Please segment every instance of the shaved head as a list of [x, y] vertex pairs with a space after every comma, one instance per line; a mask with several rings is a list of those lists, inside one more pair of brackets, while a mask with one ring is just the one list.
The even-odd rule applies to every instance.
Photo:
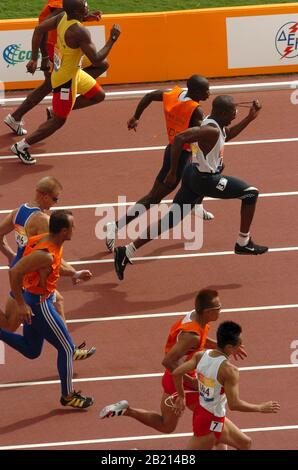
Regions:
[[219, 112], [225, 112], [230, 110], [234, 108], [235, 106], [234, 98], [232, 96], [226, 95], [221, 95], [216, 97], [213, 101], [212, 106], [212, 112], [218, 113]]
[[199, 75], [194, 74], [196, 75], [192, 75], [187, 81], [187, 87], [190, 92], [193, 92], [205, 90], [206, 88], [209, 89], [209, 83], [207, 79], [207, 78], [204, 77]]
[[51, 176], [46, 176], [39, 180], [36, 186], [36, 190], [37, 190], [44, 193], [51, 194], [57, 191], [61, 191], [63, 189], [61, 183], [55, 178]]
[[72, 16], [75, 11], [79, 11], [83, 9], [85, 5], [86, 2], [87, 4], [86, 0], [63, 0], [63, 8], [66, 12], [68, 15]]

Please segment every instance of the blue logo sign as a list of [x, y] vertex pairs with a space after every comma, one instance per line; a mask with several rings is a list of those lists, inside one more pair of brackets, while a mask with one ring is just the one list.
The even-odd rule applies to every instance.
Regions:
[[3, 58], [8, 65], [7, 66], [7, 67], [11, 66], [15, 66], [16, 64], [31, 60], [32, 55], [32, 51], [23, 50], [21, 47], [21, 44], [11, 44], [6, 47], [3, 52]]
[[281, 59], [289, 59], [298, 56], [298, 22], [289, 22], [282, 26], [278, 31], [276, 35], [275, 41], [275, 45], [277, 50], [281, 57]]

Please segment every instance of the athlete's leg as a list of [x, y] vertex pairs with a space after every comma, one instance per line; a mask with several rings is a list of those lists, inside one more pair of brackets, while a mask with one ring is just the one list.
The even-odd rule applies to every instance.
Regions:
[[220, 437], [219, 442], [226, 444], [238, 450], [250, 450], [252, 442], [251, 438], [245, 434], [231, 421], [227, 418], [225, 418], [225, 422], [223, 430]]
[[76, 100], [74, 104], [73, 109], [80, 109], [91, 106], [97, 104], [101, 102], [105, 99], [105, 92], [92, 76], [85, 71], [80, 69], [77, 81], [77, 92], [80, 96]]
[[40, 304], [40, 308], [44, 331], [44, 338], [57, 349], [58, 353], [57, 366], [61, 383], [61, 393], [63, 397], [69, 397], [73, 392], [72, 380], [73, 374], [73, 360], [74, 344], [61, 318], [55, 309], [53, 303], [48, 299]]
[[37, 104], [41, 102], [44, 97], [51, 93], [52, 89], [51, 80], [49, 75], [40, 86], [35, 89], [30, 93], [28, 95], [21, 105], [10, 115], [17, 121], [21, 121], [22, 117], [29, 111], [34, 108]]
[[32, 324], [30, 325], [24, 324], [23, 331], [23, 335], [21, 335], [4, 330], [0, 330], [0, 339], [13, 348], [29, 359], [33, 359], [38, 358], [40, 354], [42, 349], [44, 337], [40, 333], [39, 328], [36, 328], [36, 323], [35, 318], [32, 318]]
[[203, 436], [193, 436], [188, 443], [187, 448], [187, 450], [212, 450], [212, 449], [216, 444], [216, 438], [213, 432]]

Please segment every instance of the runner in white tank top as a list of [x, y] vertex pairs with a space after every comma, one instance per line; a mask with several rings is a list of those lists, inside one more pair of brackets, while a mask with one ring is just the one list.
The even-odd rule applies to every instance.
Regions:
[[217, 331], [217, 349], [198, 353], [190, 360], [175, 369], [172, 374], [178, 395], [174, 404], [174, 412], [180, 416], [185, 408], [185, 393], [183, 387], [183, 376], [195, 367], [197, 371], [199, 399], [193, 414], [193, 436], [188, 445], [188, 450], [210, 450], [218, 443], [226, 444], [239, 450], [248, 450], [251, 446], [251, 439], [246, 435], [225, 416], [227, 402], [230, 409], [239, 411], [248, 412], [277, 413], [281, 405], [274, 401], [257, 404], [247, 403], [239, 398], [239, 370], [229, 362], [229, 356], [239, 353], [242, 342], [241, 334], [242, 330], [239, 325], [231, 321], [221, 323]]
[[223, 150], [226, 138], [225, 128], [222, 129], [217, 122], [213, 119], [207, 117], [202, 121], [201, 127], [208, 126], [216, 127], [219, 131], [218, 139], [213, 148], [205, 156], [201, 148], [196, 144], [192, 144], [193, 154], [193, 163], [197, 165], [200, 173], [220, 173], [222, 169], [223, 165]]

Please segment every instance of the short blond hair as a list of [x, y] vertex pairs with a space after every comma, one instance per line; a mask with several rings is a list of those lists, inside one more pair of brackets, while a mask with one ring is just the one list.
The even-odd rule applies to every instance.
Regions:
[[56, 191], [59, 190], [61, 191], [63, 188], [60, 182], [54, 177], [50, 176], [45, 176], [47, 177], [44, 177], [38, 181], [36, 186], [36, 190], [46, 193], [51, 194]]

